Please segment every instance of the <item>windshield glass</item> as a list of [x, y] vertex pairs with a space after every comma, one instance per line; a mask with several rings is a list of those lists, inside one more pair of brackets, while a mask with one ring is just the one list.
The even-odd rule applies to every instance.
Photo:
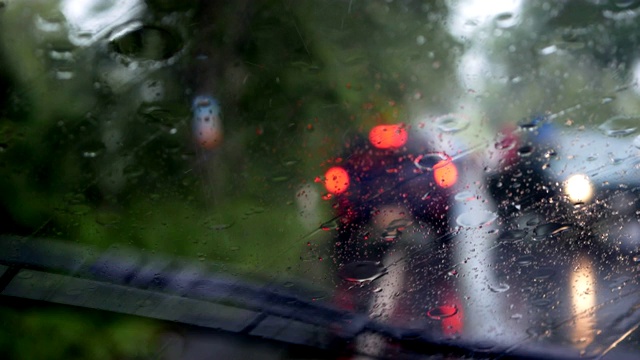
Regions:
[[[229, 356], [288, 358], [297, 356], [398, 358], [434, 354], [453, 357], [632, 358], [639, 356], [640, 176], [639, 1], [414, 1], [408, 0], [332, 1], [0, 0], [0, 315], [7, 320], [0, 334], [0, 351], [14, 358], [195, 358], [194, 354], [220, 350], [220, 336], [230, 336]], [[47, 350], [28, 346], [34, 336]]]

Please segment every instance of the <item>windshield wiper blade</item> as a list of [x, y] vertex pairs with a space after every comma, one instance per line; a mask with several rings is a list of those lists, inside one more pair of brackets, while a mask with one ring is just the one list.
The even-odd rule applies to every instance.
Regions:
[[205, 271], [202, 266], [192, 266], [154, 256], [142, 256], [129, 251], [110, 251], [97, 255], [94, 249], [58, 241], [4, 236], [0, 238], [0, 295], [116, 312], [260, 337], [283, 342], [327, 349], [338, 339], [349, 342], [362, 333], [377, 334], [415, 354], [450, 354], [456, 356], [474, 356], [493, 358], [541, 359], [545, 358], [568, 359], [577, 358], [563, 349], [546, 346], [542, 349], [522, 346], [511, 349], [434, 338], [419, 330], [402, 328], [371, 319], [365, 314], [343, 310], [321, 301], [312, 300], [310, 289], [299, 289], [296, 294], [285, 288], [255, 283], [226, 274]]

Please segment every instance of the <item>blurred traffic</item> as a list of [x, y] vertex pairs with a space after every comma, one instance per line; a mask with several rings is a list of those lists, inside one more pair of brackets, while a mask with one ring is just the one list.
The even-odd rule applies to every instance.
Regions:
[[[640, 1], [479, 1], [304, 1], [12, 0], [0, 1], [0, 214], [2, 218], [0, 278], [0, 317], [10, 319], [0, 331], [0, 350], [7, 358], [179, 358], [197, 350], [180, 352], [180, 344], [166, 352], [154, 340], [167, 338], [204, 349], [200, 335], [176, 336], [172, 325], [221, 329], [236, 336], [304, 345], [307, 356], [315, 349], [334, 350], [331, 355], [408, 358], [425, 355], [517, 358], [638, 357], [637, 270], [640, 253], [638, 213], [640, 34]], [[98, 310], [78, 316], [77, 306]], [[123, 321], [118, 312], [138, 316]], [[43, 346], [31, 347], [34, 336]], [[146, 324], [141, 317], [160, 320]]]

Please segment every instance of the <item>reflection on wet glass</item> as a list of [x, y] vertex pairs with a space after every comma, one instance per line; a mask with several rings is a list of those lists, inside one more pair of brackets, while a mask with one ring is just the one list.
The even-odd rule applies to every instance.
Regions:
[[[5, 232], [104, 247], [124, 242], [151, 257], [163, 252], [203, 266], [236, 264], [297, 295], [307, 284], [335, 294], [300, 298], [389, 326], [387, 334], [400, 334], [404, 325], [438, 337], [473, 342], [476, 351], [492, 351], [494, 344], [543, 348], [568, 338], [581, 351], [595, 341], [596, 285], [604, 282], [603, 308], [622, 317], [626, 292], [636, 291], [636, 277], [622, 270], [636, 270], [638, 259], [638, 89], [637, 38], [638, 1], [572, 2], [400, 1], [340, 2], [325, 6], [304, 2], [206, 2], [64, 0], [57, 2], [2, 2], [3, 54], [0, 85], [7, 85], [7, 97], [0, 99], [0, 167], [6, 170], [0, 212], [9, 224]], [[359, 352], [393, 358], [390, 342], [379, 333], [344, 339]], [[134, 270], [117, 284], [151, 291]], [[181, 291], [181, 302], [196, 294], [211, 291], [204, 281]], [[143, 271], [161, 273], [152, 284], [168, 283], [175, 274], [137, 263]], [[324, 316], [311, 326], [330, 329], [318, 339], [341, 336]], [[36, 279], [38, 272], [19, 270], [17, 282]], [[145, 311], [157, 303], [146, 298], [130, 302]], [[260, 316], [241, 331], [264, 330]], [[62, 290], [71, 298], [82, 297], [79, 286]], [[276, 306], [310, 304], [290, 299]], [[290, 317], [304, 312], [287, 308]], [[556, 324], [570, 316], [572, 324]], [[276, 315], [263, 313], [269, 323]], [[244, 279], [232, 280], [240, 288]]]
[[596, 276], [593, 264], [593, 260], [587, 256], [581, 255], [576, 262], [575, 269], [571, 274], [569, 284], [571, 284], [571, 302], [573, 314], [575, 318], [575, 324], [572, 330], [572, 340], [576, 348], [580, 349], [584, 349], [593, 341], [595, 336], [596, 316], [596, 301], [597, 287]]

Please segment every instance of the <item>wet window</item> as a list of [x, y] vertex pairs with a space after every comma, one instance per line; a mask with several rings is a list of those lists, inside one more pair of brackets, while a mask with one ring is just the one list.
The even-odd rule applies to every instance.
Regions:
[[[432, 355], [455, 358], [635, 358], [639, 356], [640, 250], [640, 1], [414, 1], [410, 0], [332, 1], [0, 0], [0, 276], [0, 351], [12, 358], [193, 358], [204, 352], [234, 357], [411, 358]], [[43, 347], [31, 347], [34, 337]]]

